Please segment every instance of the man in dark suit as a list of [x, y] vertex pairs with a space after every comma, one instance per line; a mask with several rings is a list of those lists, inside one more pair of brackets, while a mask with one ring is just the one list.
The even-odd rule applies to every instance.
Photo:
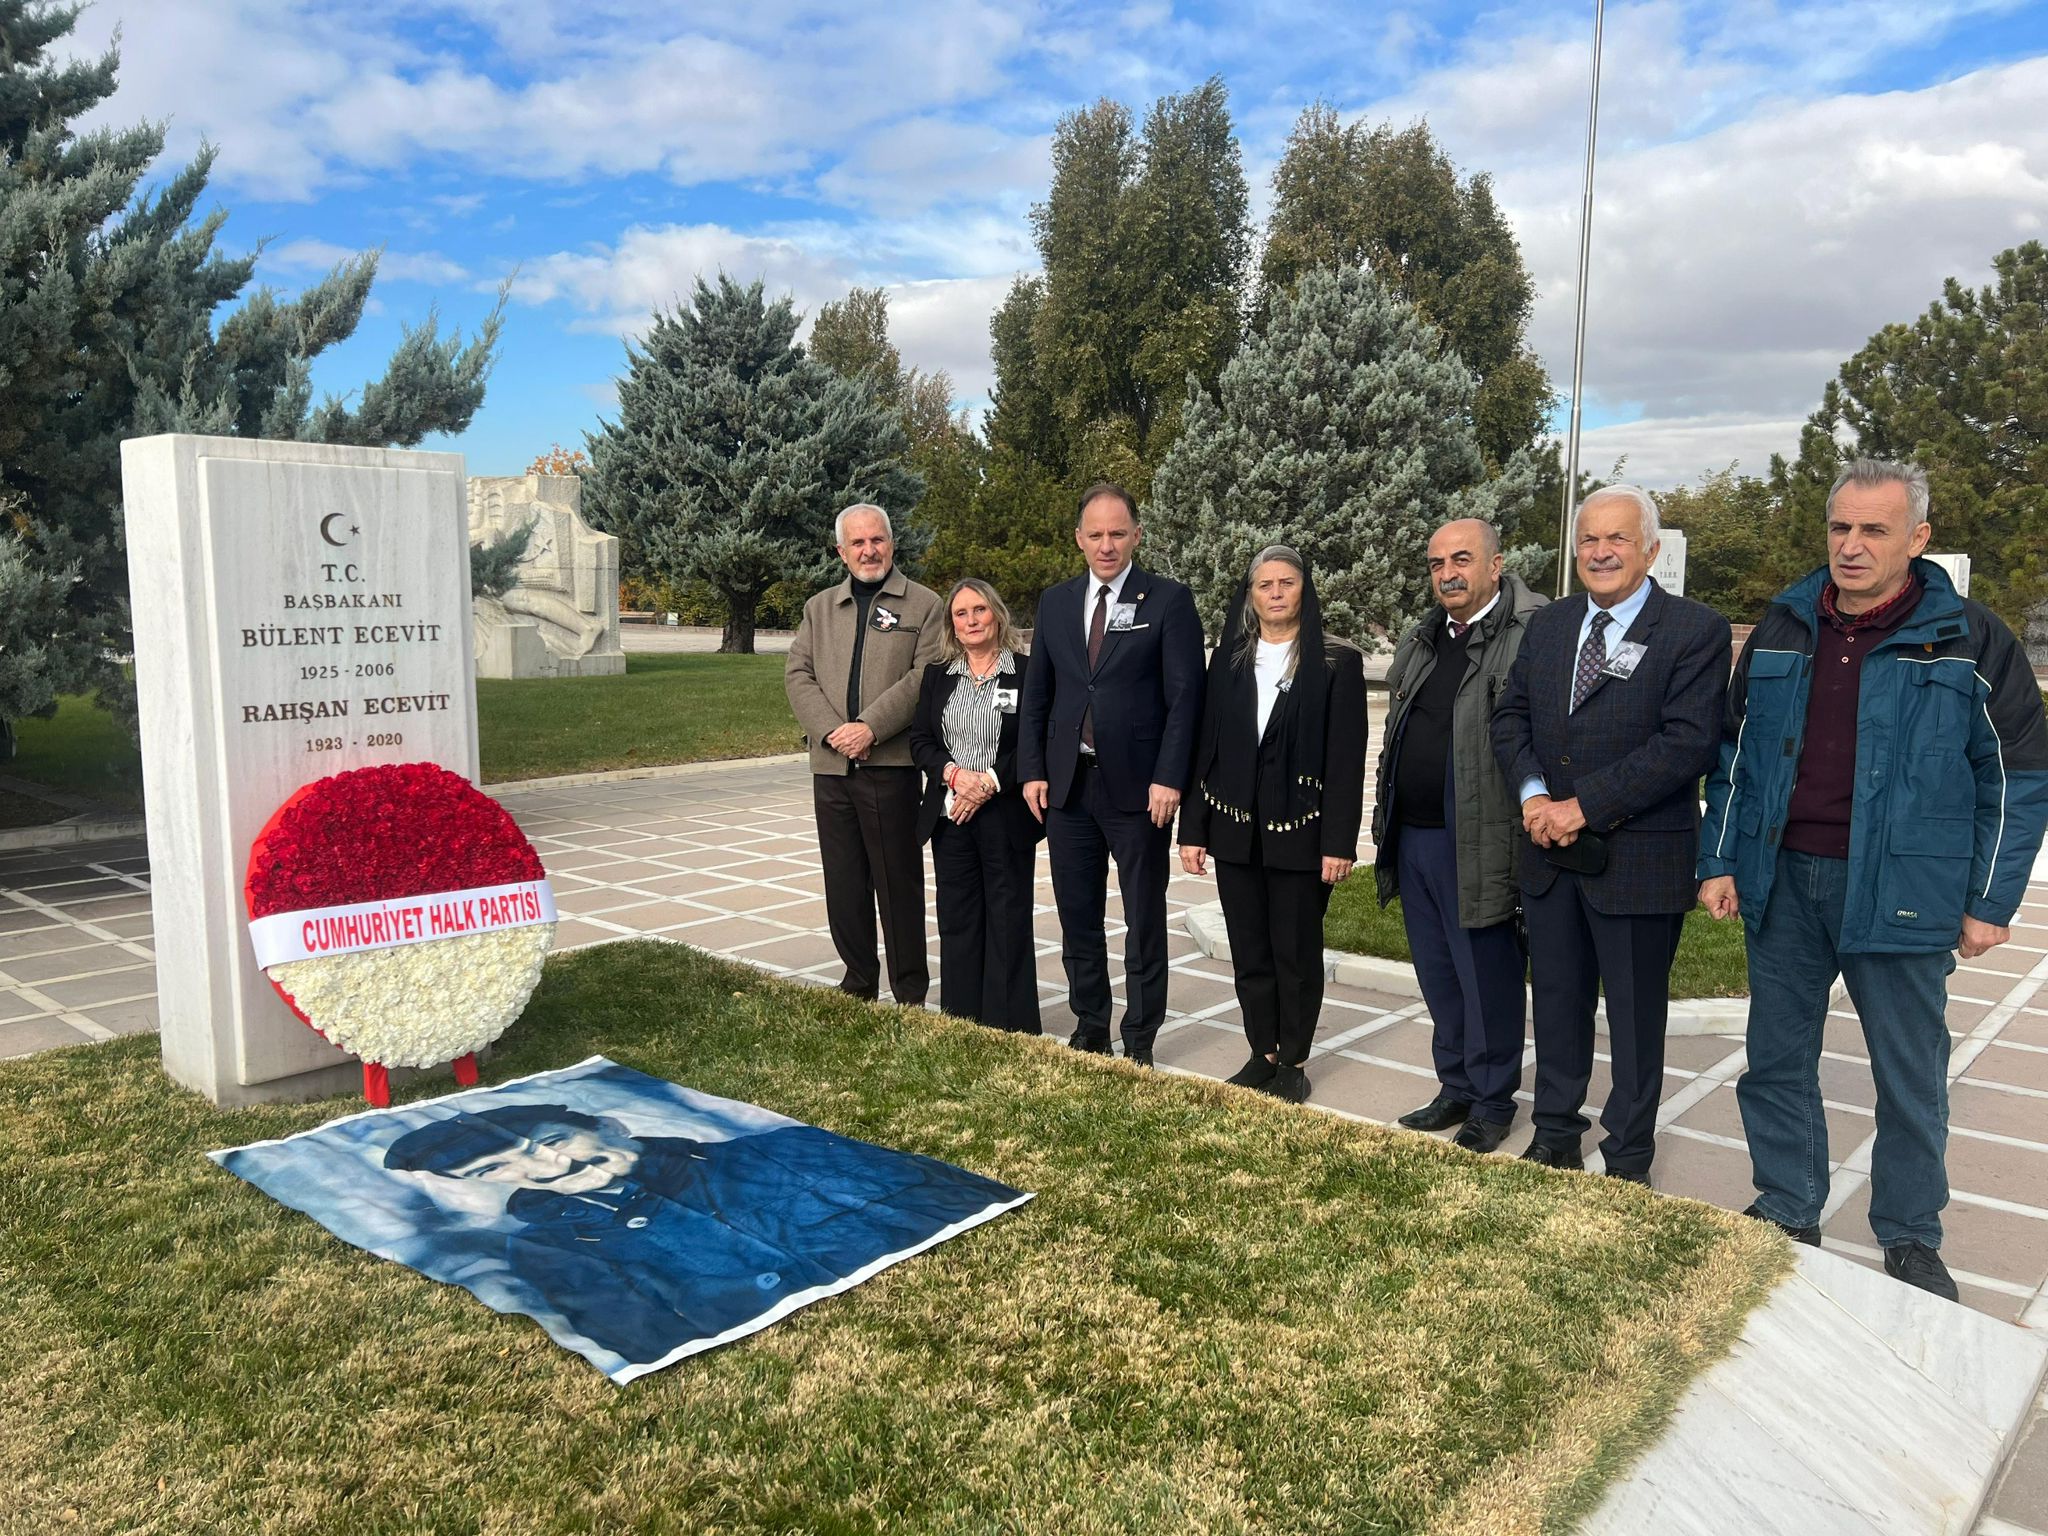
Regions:
[[1721, 701], [1730, 667], [1730, 626], [1705, 605], [1663, 592], [1649, 576], [1659, 543], [1659, 510], [1647, 491], [1611, 485], [1586, 498], [1574, 519], [1575, 564], [1583, 591], [1533, 614], [1492, 726], [1494, 752], [1521, 801], [1525, 833], [1520, 872], [1530, 951], [1536, 1062], [1534, 1138], [1524, 1158], [1559, 1168], [1582, 1168], [1583, 1104], [1593, 1063], [1595, 1007], [1604, 985], [1613, 1081], [1601, 1116], [1606, 1135], [1600, 1146], [1607, 1174], [1647, 1184], [1661, 1087], [1670, 966], [1696, 889], [1692, 879], [1699, 823], [1698, 782], [1716, 761]]
[[1120, 486], [1104, 483], [1090, 487], [1080, 500], [1076, 540], [1088, 562], [1086, 575], [1046, 590], [1039, 605], [1021, 708], [1018, 769], [1026, 803], [1046, 821], [1048, 850], [1076, 1028], [1069, 1044], [1080, 1050], [1108, 1054], [1111, 998], [1105, 925], [1108, 860], [1115, 859], [1126, 921], [1126, 1007], [1121, 1031], [1128, 1059], [1146, 1067], [1166, 1009], [1167, 954], [1165, 893], [1169, 875], [1170, 830], [1190, 775], [1201, 707], [1204, 665], [1202, 628], [1188, 587], [1132, 564], [1141, 532], [1134, 500]]

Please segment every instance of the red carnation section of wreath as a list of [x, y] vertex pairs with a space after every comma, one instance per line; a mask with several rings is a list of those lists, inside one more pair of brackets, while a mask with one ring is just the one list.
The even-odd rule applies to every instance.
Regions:
[[[372, 766], [342, 773], [302, 786], [280, 806], [253, 840], [245, 882], [245, 899], [251, 920], [291, 912], [544, 880], [543, 862], [509, 812], [462, 777], [430, 762]], [[385, 1065], [365, 1061], [365, 1094], [375, 1103], [389, 1102]], [[274, 977], [272, 987], [302, 1022], [326, 1034]], [[474, 1082], [474, 1054], [456, 1060], [458, 1080]]]

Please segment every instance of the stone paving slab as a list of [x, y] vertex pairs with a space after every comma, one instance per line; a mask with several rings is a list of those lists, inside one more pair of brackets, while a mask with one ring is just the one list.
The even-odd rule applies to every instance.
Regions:
[[[825, 927], [808, 775], [797, 758], [493, 788], [539, 846], [564, 907], [558, 948], [647, 936], [692, 943], [806, 983], [833, 985], [840, 973]], [[1948, 1254], [1971, 1307], [2048, 1334], [2048, 988], [2048, 878], [2031, 886], [2009, 949], [1959, 967], [1952, 984], [1951, 1177]], [[139, 836], [81, 846], [0, 851], [0, 1058], [155, 1028], [146, 849]], [[1332, 984], [1311, 1067], [1315, 1108], [1384, 1124], [1432, 1096], [1427, 1021], [1421, 1003], [1383, 976], [1367, 987]], [[1657, 1187], [1739, 1209], [1753, 1196], [1731, 1085], [1744, 1064], [1740, 1037], [1693, 1036], [1671, 1041], [1661, 1119]], [[1172, 974], [1168, 1018], [1156, 1050], [1162, 1068], [1222, 1076], [1243, 1062], [1245, 1047], [1227, 963], [1204, 956], [1184, 931], [1187, 911], [1215, 902], [1214, 880], [1176, 873], [1168, 890]], [[1874, 1268], [1881, 1260], [1864, 1218], [1873, 1123], [1869, 1067], [1852, 1007], [1842, 998], [1831, 1017], [1823, 1068], [1835, 1181], [1822, 1226], [1827, 1251]], [[2033, 1492], [2048, 1484], [2048, 1435], [2038, 1410], [1989, 1513], [2011, 1530], [2048, 1532], [2048, 1513]], [[1071, 1033], [1049, 877], [1041, 857], [1035, 886], [1038, 984], [1046, 1032]], [[1120, 1002], [1123, 925], [1113, 899], [1107, 929]], [[1518, 1154], [1529, 1138], [1523, 1114], [1501, 1155]], [[1596, 1063], [1593, 1103], [1605, 1089], [1605, 1054]], [[936, 924], [928, 932], [936, 974]]]

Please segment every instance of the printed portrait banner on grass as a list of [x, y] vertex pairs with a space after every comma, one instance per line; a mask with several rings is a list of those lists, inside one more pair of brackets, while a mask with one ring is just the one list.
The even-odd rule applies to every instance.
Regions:
[[593, 1057], [573, 1067], [391, 1109], [353, 1114], [291, 1137], [208, 1154], [223, 1167], [357, 1247], [470, 1291], [495, 1311], [532, 1316], [554, 1339], [621, 1383], [755, 1331], [1028, 1201], [1031, 1195], [940, 1161], [843, 1137], [749, 1104], [713, 1097]]

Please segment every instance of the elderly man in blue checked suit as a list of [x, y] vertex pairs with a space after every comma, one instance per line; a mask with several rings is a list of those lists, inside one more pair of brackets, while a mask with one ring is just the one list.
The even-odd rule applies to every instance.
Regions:
[[1666, 593], [1649, 577], [1659, 543], [1660, 514], [1653, 498], [1639, 487], [1616, 485], [1597, 490], [1580, 504], [1573, 523], [1579, 592], [1531, 615], [1492, 728], [1494, 751], [1509, 782], [1518, 786], [1526, 835], [1519, 872], [1531, 958], [1532, 1018], [1535, 1049], [1534, 1138], [1524, 1158], [1558, 1168], [1582, 1168], [1583, 1105], [1593, 1064], [1595, 1009], [1604, 986], [1612, 1064], [1600, 1149], [1608, 1175], [1648, 1184], [1661, 1091], [1670, 969], [1695, 888], [1691, 863], [1699, 825], [1698, 781], [1714, 764], [1732, 641], [1728, 622], [1702, 604]]
[[1813, 1245], [1830, 1188], [1828, 1137], [1817, 1072], [1831, 984], [1841, 974], [1862, 1024], [1877, 1092], [1869, 1219], [1891, 1276], [1954, 1301], [1958, 1291], [1938, 1253], [1946, 1185], [1947, 1064], [1946, 979], [1955, 964], [2006, 942], [2048, 819], [2048, 728], [2035, 678], [2012, 632], [1983, 606], [1958, 596], [1942, 568], [1918, 557], [1930, 538], [1928, 481], [1920, 468], [1859, 458], [1842, 471], [1828, 497], [1828, 563], [1776, 598], [1750, 637], [1728, 690], [1720, 765], [1710, 782], [1698, 871], [1701, 899], [1717, 919], [1739, 914], [1746, 928], [1751, 989], [1746, 1070], [1736, 1089], [1759, 1196], [1748, 1212]]

